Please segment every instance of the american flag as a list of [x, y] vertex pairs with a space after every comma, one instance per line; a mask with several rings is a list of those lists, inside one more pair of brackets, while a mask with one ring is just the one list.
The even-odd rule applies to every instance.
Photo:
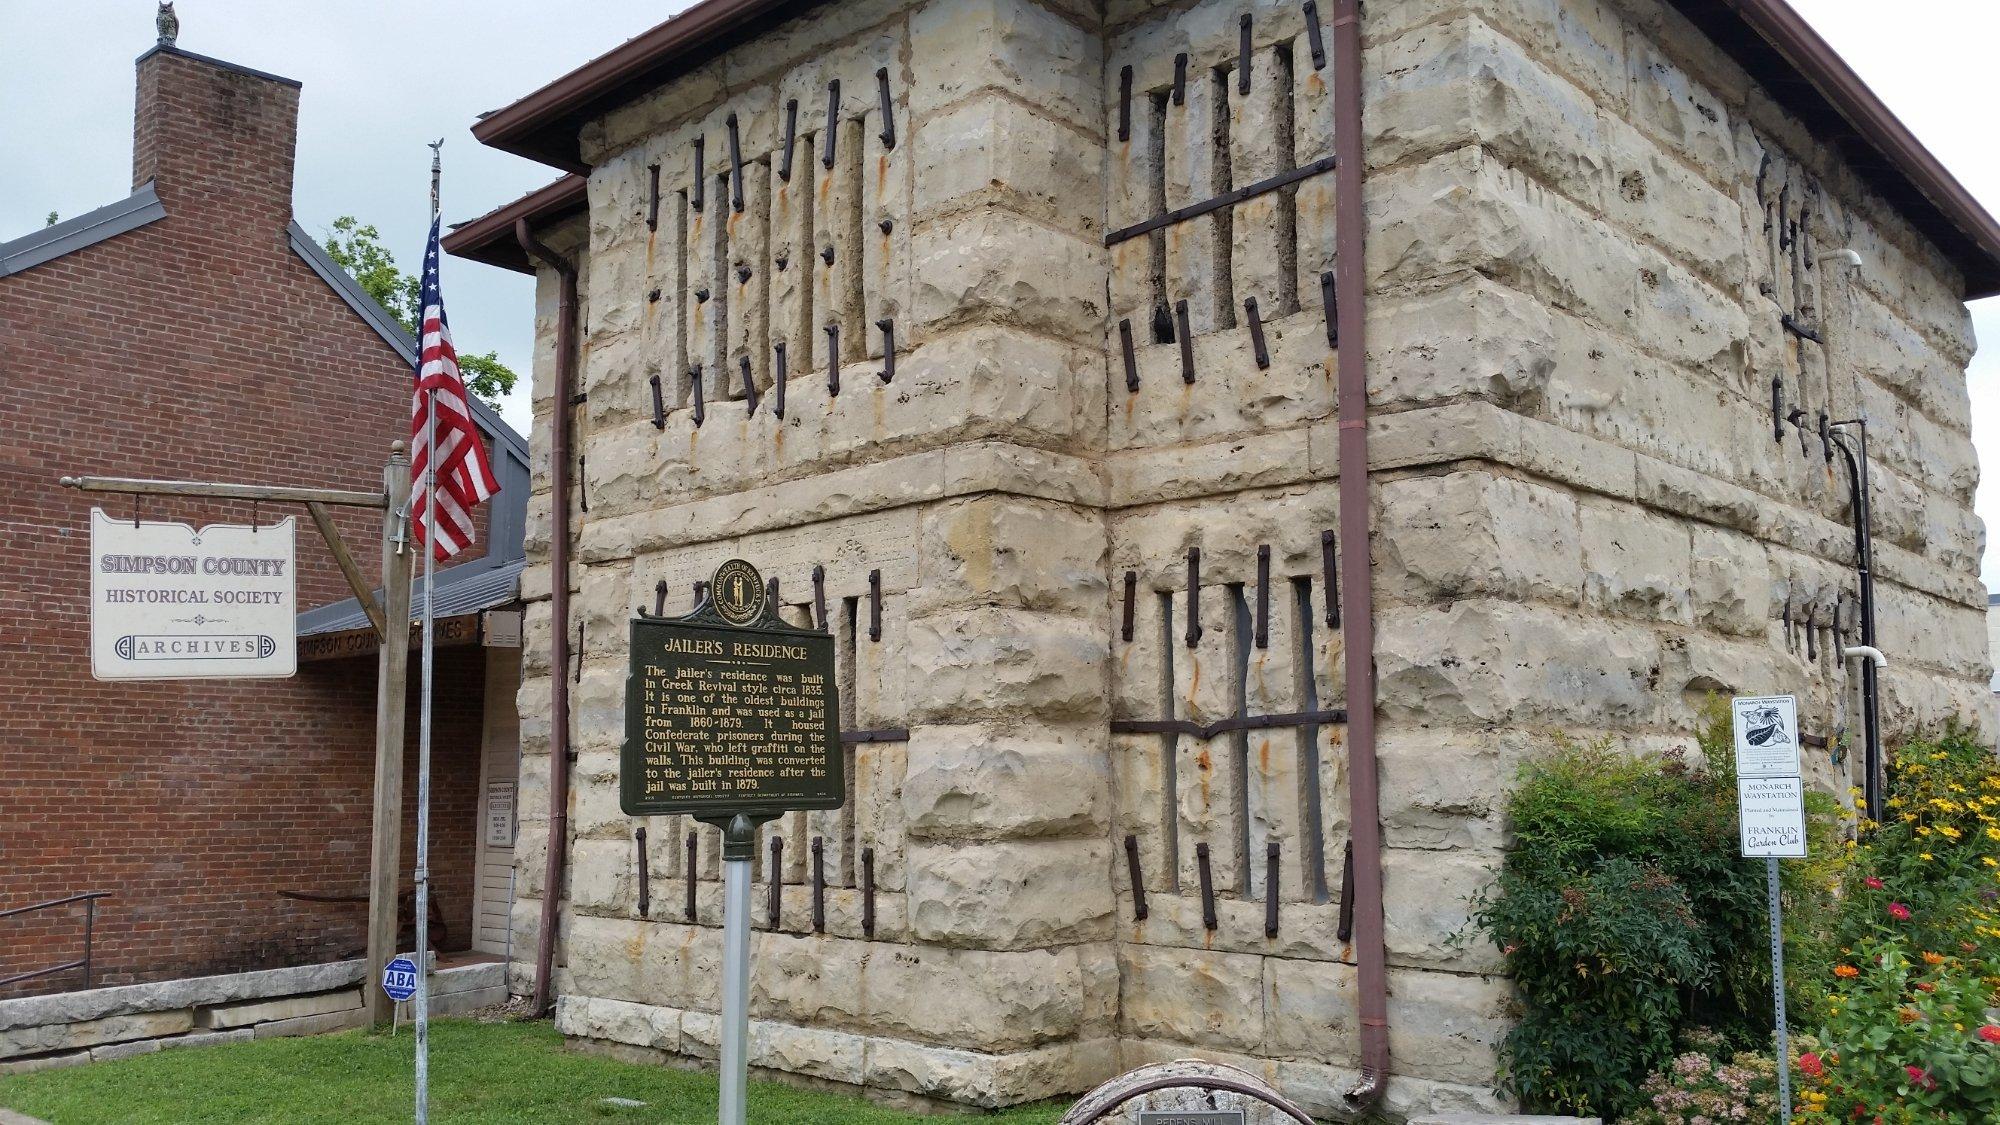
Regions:
[[427, 397], [435, 397], [437, 537], [432, 556], [442, 562], [473, 544], [475, 529], [471, 509], [500, 491], [473, 419], [442, 303], [439, 285], [440, 221], [434, 218], [426, 251], [420, 289], [421, 345], [412, 409], [412, 520], [419, 543], [424, 540], [427, 502], [423, 489], [424, 475], [432, 460], [432, 443], [426, 440]]

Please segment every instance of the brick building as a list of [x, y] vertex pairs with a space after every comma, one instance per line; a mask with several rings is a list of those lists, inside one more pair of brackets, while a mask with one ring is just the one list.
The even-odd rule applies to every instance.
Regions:
[[[554, 858], [524, 869], [516, 942], [551, 948], [557, 1025], [570, 1036], [675, 1056], [713, 1057], [720, 905], [714, 833], [662, 816], [636, 822], [618, 807], [627, 618], [664, 581], [675, 604], [724, 557], [745, 557], [779, 580], [788, 612], [834, 631], [852, 792], [845, 809], [782, 818], [778, 908], [755, 935], [751, 1065], [989, 1107], [1084, 1089], [1125, 1067], [1194, 1054], [1250, 1067], [1321, 1115], [1488, 1109], [1512, 992], [1497, 950], [1454, 940], [1508, 844], [1502, 799], [1520, 763], [1560, 733], [1644, 750], [1686, 745], [1709, 694], [1796, 693], [1810, 780], [1839, 794], [1867, 780], [1867, 715], [1894, 729], [1988, 710], [1964, 300], [2000, 291], [2000, 228], [1782, 0], [1111, 0], [710, 0], [476, 123], [482, 141], [569, 172], [571, 178], [455, 232], [453, 252], [539, 275], [535, 480], [523, 708], [552, 718], [523, 733], [523, 840]], [[1870, 633], [1890, 660], [1878, 683], [1840, 652]], [[1873, 530], [1873, 598], [1857, 571], [1856, 525]], [[1857, 415], [1868, 418], [1865, 485], [1853, 484]]]
[[[96, 907], [92, 982], [103, 985], [351, 957], [364, 943], [366, 905], [286, 897], [364, 895], [370, 858], [376, 678], [373, 648], [341, 630], [359, 615], [334, 561], [300, 512], [298, 597], [305, 613], [299, 673], [285, 681], [95, 682], [88, 659], [90, 506], [201, 525], [294, 514], [239, 503], [87, 497], [57, 486], [64, 473], [378, 489], [391, 442], [407, 436], [412, 341], [293, 220], [291, 198], [300, 83], [161, 44], [138, 58], [132, 196], [0, 246], [0, 528], [0, 910], [91, 891], [110, 892]], [[493, 859], [479, 832], [484, 770], [512, 782], [512, 651], [479, 647], [477, 630], [457, 630], [470, 646], [443, 648], [438, 672], [433, 864], [449, 949], [473, 943], [477, 864]], [[439, 599], [462, 615], [512, 600], [527, 452], [519, 436], [481, 407], [495, 463], [516, 500], [481, 518], [485, 555], [441, 573]], [[81, 956], [81, 910], [68, 906], [0, 919], [0, 978]], [[380, 515], [355, 512], [336, 517], [347, 543], [369, 572], [379, 549]], [[80, 973], [26, 979], [0, 994], [78, 987]], [[406, 800], [406, 871], [416, 806]], [[489, 681], [507, 706], [488, 714]]]

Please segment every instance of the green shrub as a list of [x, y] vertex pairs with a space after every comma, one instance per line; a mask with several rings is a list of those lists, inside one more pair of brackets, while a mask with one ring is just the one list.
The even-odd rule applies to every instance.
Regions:
[[[1521, 1017], [1501, 1047], [1502, 1083], [1535, 1110], [1614, 1116], [1641, 1105], [1641, 1083], [1670, 1060], [1678, 1037], [1705, 1026], [1734, 1048], [1763, 1045], [1772, 1026], [1764, 865], [1739, 858], [1731, 737], [1725, 710], [1712, 706], [1699, 741], [1700, 762], [1679, 753], [1639, 757], [1621, 754], [1607, 742], [1579, 744], [1562, 740], [1524, 767], [1506, 808], [1515, 840], [1495, 884], [1473, 903], [1473, 929], [1500, 947], [1516, 985]], [[1786, 868], [1786, 894], [1801, 905], [1825, 898], [1828, 880], [1813, 868]], [[1818, 798], [1810, 805], [1816, 849], [1829, 848], [1835, 826], [1832, 802]]]

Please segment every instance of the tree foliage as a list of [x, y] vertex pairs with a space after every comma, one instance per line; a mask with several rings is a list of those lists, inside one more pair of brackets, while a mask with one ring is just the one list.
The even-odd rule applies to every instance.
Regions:
[[[371, 224], [361, 224], [354, 216], [340, 216], [321, 240], [330, 257], [343, 267], [379, 305], [413, 334], [418, 330], [420, 278], [402, 273], [392, 253], [381, 243], [379, 231]], [[480, 354], [460, 354], [459, 363], [469, 392], [494, 407], [518, 382], [517, 373], [499, 360], [495, 351]]]

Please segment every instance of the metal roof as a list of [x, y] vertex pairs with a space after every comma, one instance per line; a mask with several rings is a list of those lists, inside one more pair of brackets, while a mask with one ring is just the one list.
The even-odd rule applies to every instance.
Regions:
[[[1824, 142], [1839, 151], [1856, 172], [1938, 247], [1964, 274], [1968, 299], [2000, 293], [2000, 226], [1785, 0], [1667, 0]], [[702, 63], [829, 0], [703, 0], [682, 13], [473, 124], [473, 133], [482, 143], [574, 173], [588, 173], [577, 142], [582, 125], [677, 78]]]
[[127, 198], [12, 240], [0, 243], [0, 277], [5, 277], [45, 263], [83, 248], [144, 226], [164, 217], [167, 213], [158, 198], [153, 181], [149, 181]]
[[[440, 619], [478, 612], [511, 603], [519, 599], [519, 579], [527, 563], [523, 556], [494, 565], [484, 558], [438, 571], [433, 616]], [[351, 598], [299, 614], [297, 626], [299, 637], [373, 628], [357, 599]], [[411, 622], [421, 620], [425, 584], [420, 576], [412, 582]], [[373, 593], [379, 604], [381, 593], [379, 586]]]
[[514, 234], [516, 220], [526, 219], [532, 227], [538, 227], [587, 210], [587, 179], [580, 175], [569, 175], [476, 219], [457, 225], [442, 239], [443, 249], [456, 256], [529, 274], [536, 272]]

